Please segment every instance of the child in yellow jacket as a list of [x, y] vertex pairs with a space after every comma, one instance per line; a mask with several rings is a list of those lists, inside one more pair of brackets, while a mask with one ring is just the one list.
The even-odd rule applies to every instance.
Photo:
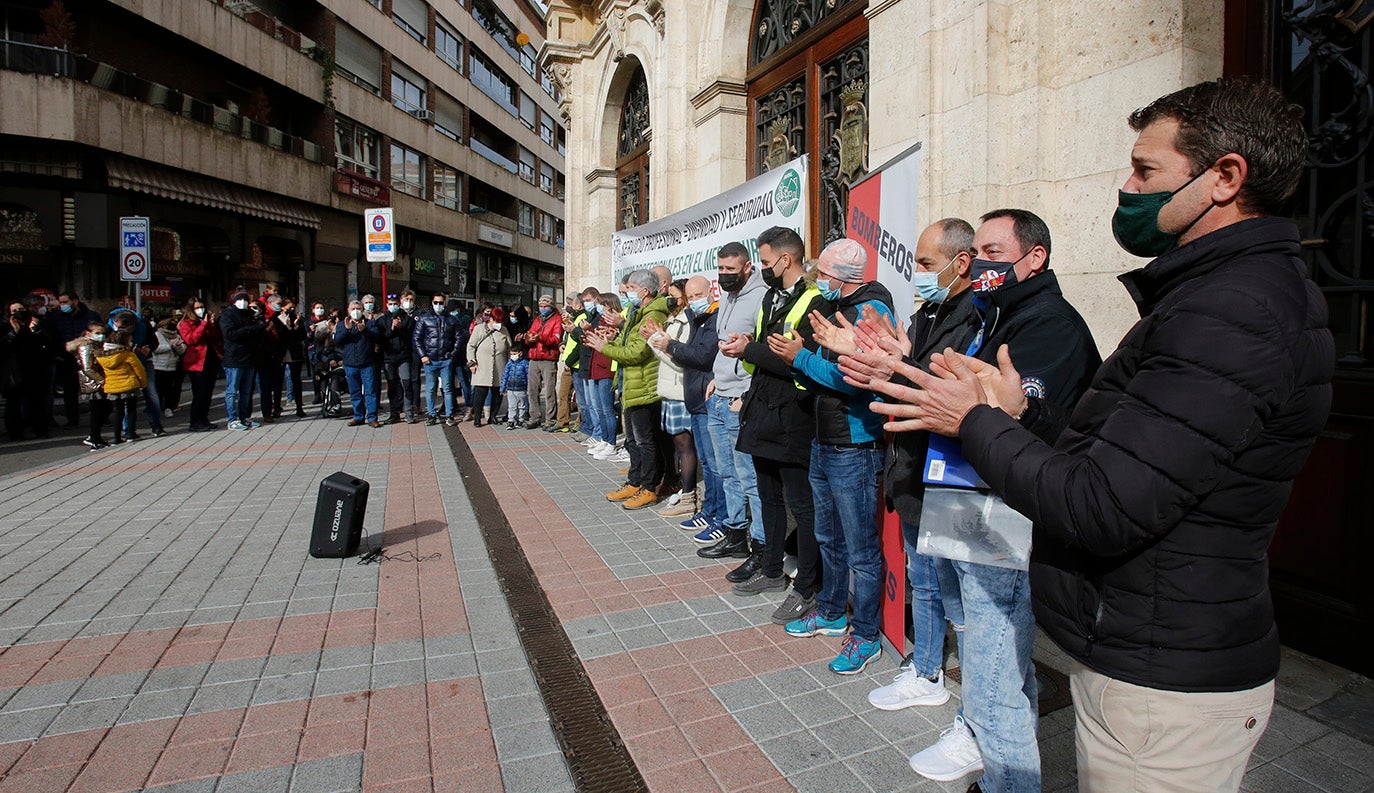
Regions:
[[105, 374], [103, 389], [113, 406], [113, 418], [114, 444], [120, 444], [125, 440], [122, 436], [126, 411], [136, 410], [138, 397], [148, 382], [147, 373], [142, 363], [129, 347], [132, 334], [123, 330], [110, 333], [103, 345], [103, 349], [96, 359]]

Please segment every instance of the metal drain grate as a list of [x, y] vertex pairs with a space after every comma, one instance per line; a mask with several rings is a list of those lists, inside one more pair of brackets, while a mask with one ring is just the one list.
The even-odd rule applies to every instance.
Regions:
[[537, 579], [494, 494], [461, 433], [453, 429], [445, 433], [465, 483], [489, 555], [511, 612], [532, 670], [578, 791], [589, 793], [604, 791], [631, 793], [649, 790], [605, 709]]

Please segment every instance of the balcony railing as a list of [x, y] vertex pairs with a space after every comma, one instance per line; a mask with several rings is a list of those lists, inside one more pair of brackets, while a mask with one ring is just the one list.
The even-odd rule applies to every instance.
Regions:
[[504, 168], [513, 174], [518, 174], [519, 168], [516, 163], [485, 144], [475, 137], [470, 137], [468, 143], [469, 147], [475, 152], [492, 162]]
[[322, 162], [323, 149], [319, 144], [290, 135], [278, 129], [251, 120], [232, 110], [211, 104], [165, 86], [121, 71], [109, 65], [67, 51], [21, 42], [0, 39], [0, 68], [25, 73], [50, 75], [75, 80], [175, 114], [215, 128], [225, 133], [248, 139], [303, 158], [314, 163]]
[[310, 56], [312, 50], [316, 47], [316, 43], [283, 23], [275, 17], [262, 11], [250, 0], [208, 0], [213, 4], [221, 6], [231, 13], [243, 19], [268, 35], [280, 40], [288, 46]]

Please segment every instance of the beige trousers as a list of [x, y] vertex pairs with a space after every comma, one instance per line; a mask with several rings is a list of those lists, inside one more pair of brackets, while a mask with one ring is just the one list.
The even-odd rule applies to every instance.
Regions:
[[1107, 677], [1077, 664], [1071, 674], [1071, 690], [1077, 724], [1075, 738], [1080, 793], [1121, 793], [1128, 791], [1219, 793], [1238, 790], [1250, 755], [1268, 725], [1274, 699], [1274, 682], [1247, 691], [1188, 693], [1147, 688]]

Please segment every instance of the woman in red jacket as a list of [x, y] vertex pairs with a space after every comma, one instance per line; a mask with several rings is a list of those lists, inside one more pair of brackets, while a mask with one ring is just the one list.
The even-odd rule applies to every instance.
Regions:
[[191, 378], [192, 394], [189, 432], [202, 432], [217, 429], [209, 420], [208, 414], [211, 398], [218, 374], [222, 352], [222, 343], [215, 315], [210, 313], [204, 301], [193, 297], [187, 304], [183, 318], [178, 326], [179, 333], [187, 348], [181, 363]]

